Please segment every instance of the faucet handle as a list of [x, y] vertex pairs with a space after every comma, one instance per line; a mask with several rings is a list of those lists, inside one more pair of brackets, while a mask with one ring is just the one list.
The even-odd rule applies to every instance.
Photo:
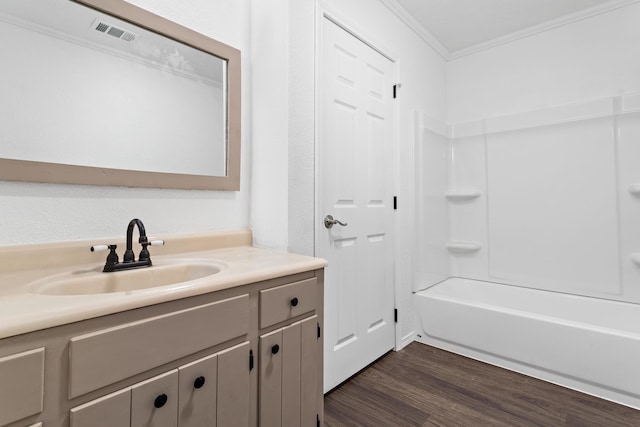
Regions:
[[145, 237], [145, 242], [141, 242], [142, 248], [142, 249], [139, 255], [139, 261], [148, 261], [150, 266], [151, 265], [150, 254], [147, 248], [149, 246], [163, 246], [165, 241], [161, 240], [153, 240], [147, 241]]
[[91, 252], [96, 252], [108, 250], [110, 251], [106, 258], [105, 269], [104, 271], [113, 271], [113, 269], [108, 269], [112, 266], [119, 263], [119, 258], [116, 252], [117, 246], [115, 243], [110, 245], [95, 245], [90, 248]]

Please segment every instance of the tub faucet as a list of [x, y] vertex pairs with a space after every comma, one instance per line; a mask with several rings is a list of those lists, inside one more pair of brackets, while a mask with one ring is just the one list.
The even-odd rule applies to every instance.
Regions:
[[[113, 244], [109, 245], [96, 245], [91, 247], [91, 251], [109, 250], [103, 272], [112, 272], [121, 270], [153, 266], [147, 246], [152, 245], [164, 245], [164, 241], [160, 240], [149, 241], [146, 235], [145, 227], [141, 220], [134, 218], [128, 224], [126, 235], [126, 249], [124, 254], [122, 263], [119, 262], [119, 258], [116, 252], [117, 245]], [[139, 238], [138, 240], [142, 247], [138, 260], [136, 262], [133, 250], [133, 230], [137, 226], [139, 233]]]

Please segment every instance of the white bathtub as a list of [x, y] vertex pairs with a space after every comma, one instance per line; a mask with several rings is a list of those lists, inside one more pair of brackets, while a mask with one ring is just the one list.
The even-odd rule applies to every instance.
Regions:
[[539, 378], [577, 390], [640, 409], [640, 305], [550, 292], [480, 281], [456, 278], [450, 278], [432, 287], [414, 294], [416, 312], [418, 341], [489, 363]]

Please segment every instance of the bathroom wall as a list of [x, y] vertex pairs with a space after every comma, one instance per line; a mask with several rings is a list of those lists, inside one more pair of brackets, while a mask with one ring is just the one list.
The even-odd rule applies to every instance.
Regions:
[[640, 55], [637, 55], [637, 41], [640, 36], [640, 4], [636, 3], [612, 11], [555, 28], [538, 34], [448, 62], [447, 67], [447, 122], [454, 124], [495, 116], [518, 113], [625, 93], [640, 91]]
[[87, 240], [124, 235], [128, 221], [137, 216], [144, 221], [149, 234], [162, 233], [184, 233], [208, 230], [248, 227], [251, 166], [251, 73], [250, 46], [251, 28], [250, 0], [187, 0], [179, 2], [168, 0], [131, 0], [130, 2], [242, 50], [243, 72], [243, 86], [242, 165], [241, 188], [239, 192], [193, 191], [82, 186], [10, 182], [0, 181], [0, 245], [9, 245], [66, 240]]
[[450, 141], [447, 126], [442, 120], [436, 120], [424, 113], [416, 111], [414, 122], [415, 160], [416, 176], [415, 199], [416, 203], [415, 207], [414, 232], [416, 237], [413, 242], [415, 250], [415, 272], [413, 290], [417, 291], [431, 284], [437, 283], [450, 276], [449, 257], [445, 248], [449, 237], [449, 210], [448, 201], [444, 196], [448, 189], [449, 183], [449, 165]]
[[[640, 181], [637, 171], [638, 145], [634, 139], [640, 120], [637, 113], [640, 63], [633, 42], [640, 34], [636, 23], [640, 17], [640, 5], [634, 4], [456, 60], [448, 62], [448, 125], [447, 182], [443, 196], [447, 201], [447, 221], [448, 239], [440, 251], [448, 254], [448, 275], [624, 301], [639, 302], [640, 260], [634, 261], [640, 251], [640, 198], [632, 190]], [[433, 145], [431, 134], [434, 126], [423, 126], [417, 130], [421, 146]], [[419, 184], [424, 194], [429, 184], [441, 180], [442, 172], [436, 170]], [[422, 276], [416, 282], [415, 289], [435, 283], [435, 279]]]
[[252, 100], [252, 175], [251, 182], [252, 190], [250, 206], [250, 223], [254, 233], [254, 240], [257, 245], [283, 250], [287, 250], [288, 238], [288, 153], [289, 137], [288, 128], [289, 56], [288, 52], [289, 34], [289, 0], [264, 1], [252, 0], [251, 5], [252, 80], [251, 84]]

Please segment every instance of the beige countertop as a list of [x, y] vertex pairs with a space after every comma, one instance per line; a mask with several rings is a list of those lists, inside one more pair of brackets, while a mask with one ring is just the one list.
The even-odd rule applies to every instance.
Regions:
[[[162, 247], [150, 247], [153, 268], [171, 264], [177, 260], [211, 262], [221, 267], [221, 271], [212, 275], [181, 283], [145, 289], [110, 293], [75, 295], [46, 295], [36, 293], [37, 283], [62, 275], [72, 274], [88, 278], [108, 274], [112, 275], [125, 274], [143, 269], [108, 273], [101, 272], [107, 252], [91, 253], [88, 248], [93, 244], [107, 244], [112, 242], [104, 240], [96, 242], [77, 242], [0, 248], [0, 339], [12, 336], [95, 317], [202, 294], [283, 276], [319, 269], [326, 266], [326, 260], [251, 246], [252, 237], [249, 229], [181, 236], [153, 236], [166, 240], [166, 245]], [[117, 242], [120, 257], [125, 245], [121, 242]], [[134, 242], [134, 252], [139, 252], [139, 245]]]

